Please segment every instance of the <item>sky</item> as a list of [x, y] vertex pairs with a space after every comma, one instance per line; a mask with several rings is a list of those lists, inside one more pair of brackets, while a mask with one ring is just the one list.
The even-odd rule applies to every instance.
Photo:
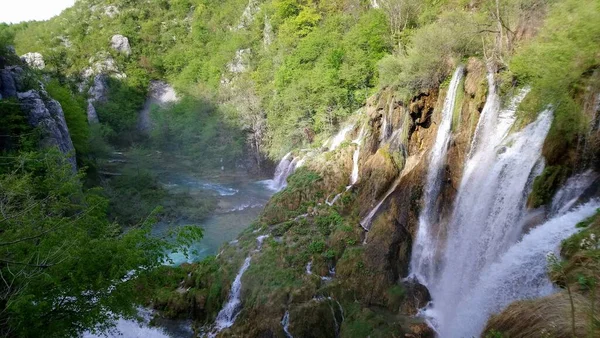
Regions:
[[9, 23], [16, 23], [24, 21], [39, 20], [46, 20], [59, 14], [63, 10], [73, 5], [76, 0], [0, 0], [0, 22]]

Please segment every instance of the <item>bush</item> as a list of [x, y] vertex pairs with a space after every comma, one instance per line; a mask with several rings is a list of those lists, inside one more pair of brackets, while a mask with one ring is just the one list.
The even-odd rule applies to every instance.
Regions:
[[417, 91], [437, 87], [451, 72], [450, 64], [456, 65], [465, 57], [478, 54], [479, 40], [477, 34], [473, 34], [473, 27], [476, 23], [476, 16], [460, 11], [444, 13], [436, 22], [426, 25], [416, 30], [410, 41], [406, 54], [401, 56], [386, 56], [379, 64], [379, 69], [382, 76], [381, 86], [393, 86], [406, 90], [406, 94], [412, 94]]
[[67, 88], [63, 86], [57, 81], [53, 80], [46, 84], [46, 89], [49, 95], [54, 99], [58, 101], [61, 105], [73, 144], [77, 153], [78, 157], [87, 155], [89, 151], [89, 138], [90, 134], [89, 127], [87, 120], [86, 103], [83, 97], [75, 95]]

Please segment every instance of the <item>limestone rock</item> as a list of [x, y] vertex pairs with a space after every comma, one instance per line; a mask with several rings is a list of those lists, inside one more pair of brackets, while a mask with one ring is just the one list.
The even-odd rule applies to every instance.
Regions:
[[10, 70], [8, 69], [2, 69], [0, 72], [0, 99], [5, 98], [16, 97], [17, 91], [15, 80]]
[[55, 100], [50, 98], [44, 90], [32, 90], [24, 92], [19, 92], [17, 96], [23, 110], [27, 112], [29, 125], [39, 129], [42, 133], [40, 142], [42, 146], [47, 147], [56, 146], [64, 154], [69, 155], [68, 159], [75, 171], [76, 166], [74, 146], [71, 140], [69, 132], [61, 105]]
[[92, 124], [94, 123], [98, 123], [99, 121], [96, 110], [93, 103], [99, 102], [101, 103], [106, 102], [106, 97], [108, 88], [106, 83], [107, 79], [105, 75], [100, 74], [95, 76], [92, 86], [88, 89], [88, 102], [87, 113], [88, 123]]
[[122, 35], [118, 34], [111, 37], [111, 47], [119, 52], [124, 54], [128, 56], [131, 54], [131, 49], [128, 38]]
[[90, 67], [86, 68], [81, 74], [84, 79], [89, 79], [96, 75], [103, 74], [107, 74], [119, 79], [127, 77], [126, 75], [120, 72], [117, 66], [115, 61], [109, 54], [105, 52], [101, 52], [94, 56], [89, 59]]
[[228, 64], [228, 70], [232, 73], [237, 74], [245, 72], [247, 69], [247, 57], [250, 53], [250, 48], [246, 49], [237, 50], [234, 59], [231, 63]]
[[31, 52], [25, 54], [21, 57], [22, 61], [26, 63], [31, 67], [37, 69], [44, 69], [45, 67], [45, 63], [42, 54], [35, 52]]
[[108, 5], [110, 6], [106, 6], [104, 10], [104, 14], [110, 18], [113, 18], [120, 13], [117, 7], [112, 5]]
[[153, 106], [157, 105], [160, 107], [164, 107], [169, 104], [178, 101], [178, 98], [174, 88], [166, 82], [160, 81], [151, 81], [146, 101], [142, 110], [139, 115], [138, 128], [141, 130], [148, 130], [151, 126], [150, 113]]

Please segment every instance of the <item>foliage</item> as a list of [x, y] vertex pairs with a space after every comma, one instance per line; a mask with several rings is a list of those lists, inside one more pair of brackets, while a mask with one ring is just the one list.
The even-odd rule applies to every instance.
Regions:
[[109, 89], [106, 101], [97, 105], [96, 109], [99, 120], [113, 130], [115, 133], [112, 141], [118, 144], [123, 143], [127, 144], [133, 142], [138, 119], [138, 113], [142, 106], [144, 99], [144, 93], [137, 89], [128, 85], [127, 83], [112, 78], [108, 78], [108, 87]]
[[60, 103], [69, 129], [69, 133], [77, 154], [79, 156], [85, 156], [89, 151], [89, 128], [87, 120], [86, 105], [84, 98], [73, 93], [67, 88], [62, 86], [58, 81], [54, 80], [44, 85], [49, 95]]
[[528, 198], [528, 205], [533, 208], [536, 208], [551, 202], [553, 196], [560, 185], [568, 175], [568, 168], [561, 166], [547, 166], [542, 173], [542, 174], [536, 177], [533, 183], [532, 191]]
[[414, 31], [405, 55], [395, 56], [388, 56], [381, 61], [379, 65], [381, 74], [385, 74], [380, 84], [382, 86], [395, 86], [405, 90], [408, 95], [420, 90], [425, 90], [438, 86], [450, 72], [449, 64], [455, 66], [465, 57], [478, 54], [478, 45], [480, 38], [472, 29], [479, 19], [476, 15], [461, 11], [454, 11], [442, 14], [435, 22], [425, 25]]
[[244, 139], [242, 133], [233, 126], [233, 122], [226, 119], [222, 111], [213, 105], [205, 101], [186, 96], [176, 103], [168, 107], [154, 109], [151, 114], [154, 127], [151, 133], [151, 141], [154, 146], [159, 149], [172, 152], [186, 156], [194, 162], [196, 168], [209, 169], [219, 169], [225, 165], [232, 167], [243, 154]]
[[21, 337], [46, 336], [77, 336], [87, 329], [95, 327], [106, 328], [109, 320], [120, 315], [130, 318], [135, 312], [133, 294], [127, 284], [119, 282], [132, 271], [151, 270], [161, 264], [167, 252], [189, 244], [201, 237], [201, 229], [185, 228], [173, 234], [174, 238], [158, 238], [150, 235], [151, 219], [125, 231], [116, 224], [108, 221], [106, 217], [108, 202], [97, 189], [84, 190], [80, 182], [81, 176], [72, 174], [72, 168], [57, 150], [50, 150], [43, 153], [21, 153], [11, 172], [0, 176], [0, 200], [3, 206], [3, 214], [0, 224], [0, 272], [2, 277], [0, 306], [1, 334]]
[[581, 107], [575, 100], [576, 95], [581, 89], [581, 79], [594, 68], [600, 66], [597, 54], [597, 48], [600, 42], [600, 4], [594, 1], [565, 0], [556, 3], [552, 8], [539, 34], [533, 42], [520, 48], [510, 62], [510, 68], [519, 82], [530, 84], [532, 89], [524, 103], [524, 114], [535, 115], [551, 104], [555, 117], [544, 148], [544, 154], [550, 165], [560, 163], [568, 158], [563, 155], [575, 147], [577, 136], [585, 125]]

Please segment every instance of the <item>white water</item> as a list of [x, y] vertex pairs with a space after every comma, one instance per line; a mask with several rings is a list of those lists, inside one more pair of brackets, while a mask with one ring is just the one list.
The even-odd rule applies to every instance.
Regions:
[[144, 309], [140, 309], [138, 313], [143, 321], [139, 322], [134, 320], [119, 318], [116, 322], [114, 328], [106, 332], [102, 333], [94, 334], [90, 332], [87, 332], [82, 335], [82, 338], [99, 338], [103, 337], [110, 338], [124, 337], [137, 338], [169, 338], [170, 336], [163, 330], [159, 328], [155, 328], [148, 326], [151, 319], [151, 311]]
[[[394, 192], [404, 176], [405, 176], [413, 170], [419, 162], [420, 158], [419, 156], [413, 156], [409, 156], [402, 171], [400, 175], [394, 182], [380, 201], [369, 212], [360, 222], [361, 227], [368, 232], [370, 229], [373, 218], [381, 206], [390, 195]], [[367, 239], [366, 236], [363, 244], [366, 244]]]
[[217, 316], [215, 324], [214, 335], [209, 335], [209, 337], [214, 337], [219, 332], [226, 328], [232, 327], [238, 314], [241, 303], [240, 297], [242, 284], [241, 283], [241, 279], [243, 275], [250, 266], [251, 257], [249, 255], [245, 260], [236, 277], [232, 285], [228, 301], [227, 302]]
[[308, 262], [306, 266], [306, 274], [311, 275], [312, 275], [312, 264], [313, 264], [312, 260]]
[[[401, 181], [401, 177], [398, 177], [384, 196], [368, 214], [360, 221], [360, 225], [362, 226], [364, 230], [369, 231], [371, 227], [373, 218], [381, 206], [387, 199], [395, 190]], [[364, 244], [366, 244], [366, 239]]]
[[488, 266], [482, 271], [481, 276], [473, 290], [458, 303], [452, 304], [457, 320], [452, 321], [443, 326], [442, 337], [466, 337], [479, 336], [490, 315], [501, 311], [511, 303], [517, 300], [530, 299], [546, 296], [554, 292], [554, 288], [547, 276], [547, 254], [552, 251], [558, 256], [558, 249], [562, 240], [577, 232], [576, 224], [584, 219], [593, 215], [600, 206], [599, 201], [592, 201], [566, 214], [554, 218], [535, 228], [520, 241], [514, 245], [495, 263]]
[[351, 124], [341, 129], [332, 140], [330, 145], [328, 150], [332, 151], [338, 148], [345, 140], [348, 133], [349, 132], [354, 128], [354, 124]]
[[573, 207], [587, 188], [598, 178], [598, 174], [590, 169], [584, 172], [573, 176], [567, 180], [563, 187], [561, 187], [555, 195], [552, 202], [550, 214], [552, 215], [563, 214]]
[[514, 99], [506, 110], [500, 111], [498, 99], [492, 77], [490, 76], [490, 94], [478, 125], [470, 156], [467, 161], [451, 219], [449, 223], [444, 255], [441, 264], [441, 275], [429, 281], [430, 289], [435, 306], [432, 311], [439, 332], [442, 337], [461, 337], [451, 330], [455, 322], [462, 322], [466, 318], [458, 317], [456, 305], [462, 300], [468, 299], [485, 269], [493, 263], [517, 241], [522, 232], [524, 209], [532, 174], [540, 169], [535, 164], [539, 162], [542, 146], [552, 121], [552, 113], [548, 110], [540, 113], [536, 121], [527, 126], [519, 132], [509, 136], [507, 134], [514, 121], [514, 110], [523, 92]]
[[282, 320], [281, 323], [282, 326], [285, 334], [287, 338], [293, 338], [293, 337], [289, 331], [289, 311], [286, 311]]
[[413, 253], [410, 265], [410, 270], [419, 280], [422, 284], [427, 285], [434, 272], [436, 254], [439, 231], [434, 231], [432, 227], [436, 222], [435, 218], [438, 213], [437, 202], [438, 197], [441, 190], [443, 173], [446, 162], [448, 147], [451, 135], [451, 126], [458, 88], [464, 73], [464, 67], [459, 66], [454, 73], [450, 83], [448, 91], [441, 114], [441, 119], [434, 144], [430, 154], [429, 165], [424, 195], [424, 206], [419, 218], [419, 226], [415, 244], [413, 247]]
[[358, 181], [359, 177], [359, 165], [360, 151], [362, 143], [364, 136], [364, 130], [365, 130], [364, 126], [362, 126], [358, 136], [355, 140], [351, 141], [356, 145], [356, 148], [353, 154], [353, 167], [351, 175], [351, 186], [353, 186]]
[[[207, 336], [211, 338], [216, 336], [221, 331], [232, 326], [237, 318], [241, 305], [241, 300], [240, 298], [242, 285], [241, 280], [242, 277], [246, 271], [250, 267], [251, 259], [251, 255], [249, 255], [244, 262], [232, 284], [228, 300], [221, 310], [218, 314], [214, 325], [211, 331]], [[257, 244], [257, 249], [254, 251], [260, 251], [262, 248], [264, 240], [270, 236], [268, 235], [261, 235], [256, 238]]]
[[295, 170], [299, 166], [301, 159], [300, 161], [298, 157], [292, 158], [292, 153], [290, 152], [285, 155], [279, 163], [275, 171], [274, 177], [269, 183], [269, 187], [274, 190], [279, 191], [287, 186], [287, 179]]

